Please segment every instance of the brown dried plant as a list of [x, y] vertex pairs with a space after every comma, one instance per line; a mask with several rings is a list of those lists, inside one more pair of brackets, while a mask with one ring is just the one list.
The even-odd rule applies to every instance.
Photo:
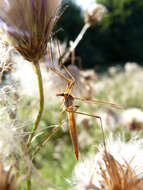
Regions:
[[101, 181], [100, 182], [101, 188], [99, 189], [104, 190], [143, 190], [143, 180], [140, 176], [136, 174], [135, 168], [131, 168], [130, 163], [126, 161], [123, 162], [125, 163], [121, 165], [110, 153], [105, 151], [103, 157], [104, 165], [100, 163], [99, 162], [101, 174], [103, 180]]
[[16, 182], [16, 181], [14, 177], [15, 176], [11, 176], [11, 167], [9, 170], [5, 170], [1, 162], [0, 164], [0, 190], [15, 190], [17, 189], [16, 185], [17, 187]]
[[73, 178], [76, 185], [71, 190], [80, 190], [78, 189], [87, 190], [143, 190], [143, 173], [142, 171], [143, 167], [142, 162], [142, 139], [138, 140], [137, 138], [131, 140], [127, 142], [123, 142], [121, 138], [115, 139], [112, 135], [105, 141], [103, 133], [103, 140], [104, 144], [103, 146], [99, 145], [97, 148], [97, 153], [94, 158], [90, 158], [79, 163], [77, 165], [75, 168]]
[[6, 30], [9, 36], [13, 46], [18, 50], [25, 59], [32, 62], [36, 62], [45, 54], [47, 45], [47, 41], [48, 41], [51, 35], [52, 30], [58, 18], [57, 14], [59, 6], [60, 6], [61, 0], [52, 0], [54, 1], [46, 0], [6, 0], [0, 0], [0, 26], [5, 30]]

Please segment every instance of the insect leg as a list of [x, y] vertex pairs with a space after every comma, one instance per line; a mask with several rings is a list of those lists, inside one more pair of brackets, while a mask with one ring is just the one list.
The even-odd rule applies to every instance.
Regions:
[[102, 132], [102, 136], [105, 149], [106, 152], [106, 146], [104, 133], [102, 121], [102, 118], [100, 116], [94, 115], [89, 114], [75, 111], [73, 111], [74, 113], [87, 116], [99, 119], [100, 121], [101, 128]]

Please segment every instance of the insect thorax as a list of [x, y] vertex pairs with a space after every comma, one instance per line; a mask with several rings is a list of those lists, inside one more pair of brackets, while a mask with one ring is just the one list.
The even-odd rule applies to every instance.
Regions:
[[65, 94], [64, 95], [64, 105], [66, 108], [71, 107], [73, 106], [73, 102], [74, 98], [69, 94], [67, 93]]

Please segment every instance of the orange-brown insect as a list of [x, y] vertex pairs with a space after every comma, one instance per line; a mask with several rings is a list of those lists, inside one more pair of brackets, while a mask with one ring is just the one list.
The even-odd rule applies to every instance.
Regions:
[[74, 99], [70, 94], [66, 93], [60, 93], [62, 94], [57, 94], [57, 96], [62, 96], [64, 97], [63, 101], [64, 109], [65, 110], [68, 112], [69, 128], [72, 141], [74, 148], [75, 154], [78, 161], [78, 141], [77, 132], [75, 120], [74, 115], [73, 103]]
[[[75, 119], [74, 115], [75, 113], [78, 114], [85, 115], [91, 117], [98, 118], [100, 121], [102, 131], [103, 139], [104, 140], [104, 136], [103, 130], [101, 117], [99, 116], [89, 114], [85, 113], [77, 112], [77, 110], [79, 106], [75, 105], [77, 106], [74, 105], [74, 100], [77, 100], [89, 103], [100, 104], [104, 104], [117, 108], [122, 109], [122, 107], [111, 103], [99, 101], [100, 100], [91, 100], [74, 97], [71, 95], [72, 91], [72, 90], [76, 81], [72, 74], [61, 62], [61, 65], [64, 69], [68, 75], [69, 77], [66, 76], [54, 67], [51, 68], [51, 71], [52, 70], [56, 73], [62, 78], [67, 81], [67, 86], [64, 93], [59, 93], [55, 96], [62, 96], [63, 98], [63, 110], [61, 113], [62, 115], [63, 111], [64, 111], [68, 112], [68, 116], [69, 128], [72, 141], [74, 149], [75, 154], [78, 161], [79, 156], [78, 145], [78, 137], [77, 132]], [[58, 127], [54, 128], [53, 132], [44, 140], [43, 144], [44, 144], [55, 134], [57, 130], [61, 125], [61, 123]], [[52, 57], [52, 51], [51, 47], [49, 47], [50, 51], [50, 55], [49, 59], [53, 60]], [[59, 54], [60, 56], [60, 52], [59, 45], [57, 45]], [[61, 116], [61, 120], [62, 122], [62, 118]], [[104, 146], [105, 144], [105, 140], [104, 142]]]
[[[102, 124], [102, 120], [100, 116], [93, 115], [86, 113], [77, 112], [77, 109], [80, 107], [76, 105], [74, 105], [74, 100], [77, 100], [89, 103], [100, 104], [105, 104], [119, 109], [123, 109], [122, 107], [112, 103], [104, 102], [97, 100], [92, 100], [81, 98], [74, 97], [71, 95], [72, 91], [73, 88], [76, 81], [76, 80], [67, 68], [63, 65], [62, 66], [67, 73], [68, 75], [68, 77], [54, 67], [55, 66], [51, 67], [51, 70], [58, 74], [60, 77], [67, 81], [67, 86], [64, 93], [59, 93], [55, 96], [59, 96], [63, 97], [63, 111], [61, 112], [61, 117], [63, 112], [64, 111], [65, 111], [69, 114], [68, 115], [69, 128], [72, 141], [75, 154], [75, 155], [78, 161], [79, 156], [78, 143], [78, 137], [77, 132], [76, 123], [74, 115], [75, 113], [87, 116], [96, 118], [100, 120], [100, 121], [102, 132], [104, 147], [106, 147], [105, 144], [103, 128]], [[45, 145], [50, 138], [55, 135], [55, 134], [60, 127], [61, 127], [62, 117], [61, 118], [61, 120], [60, 125], [59, 125], [53, 129], [52, 133], [51, 133], [44, 139], [43, 140], [40, 146], [37, 146], [33, 155], [33, 158], [38, 151], [40, 151], [40, 147]], [[52, 52], [50, 47], [49, 46], [50, 51], [51, 51], [49, 59], [53, 60], [52, 59]]]
[[[62, 93], [55, 95], [58, 96], [63, 96], [63, 110], [67, 111], [68, 113], [69, 128], [72, 141], [74, 149], [75, 154], [78, 161], [79, 154], [78, 147], [78, 138], [77, 133], [76, 124], [74, 116], [74, 113], [88, 116], [100, 119], [101, 126], [102, 130], [103, 130], [101, 117], [99, 116], [89, 114], [85, 113], [78, 112], [76, 111], [79, 106], [75, 106], [73, 105], [74, 101], [75, 100], [79, 100], [90, 103], [101, 104], [106, 104], [116, 108], [122, 109], [122, 107], [111, 103], [99, 101], [97, 100], [90, 100], [78, 98], [72, 96], [71, 94], [67, 93]], [[104, 135], [104, 133], [101, 134]], [[104, 136], [103, 137], [104, 139]]]

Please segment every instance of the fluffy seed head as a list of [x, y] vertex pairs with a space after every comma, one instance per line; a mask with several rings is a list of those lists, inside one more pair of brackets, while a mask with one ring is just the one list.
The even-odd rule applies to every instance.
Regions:
[[44, 55], [46, 50], [47, 42], [49, 39], [54, 25], [58, 18], [57, 16], [58, 14], [58, 10], [60, 6], [61, 2], [61, 0], [10, 0], [0, 0], [0, 25], [8, 34], [12, 43], [16, 49], [20, 52], [25, 59], [32, 62], [36, 62]]
[[88, 23], [89, 25], [93, 25], [102, 20], [104, 16], [107, 11], [107, 10], [103, 5], [99, 4], [93, 4], [93, 5], [89, 10], [85, 12], [85, 23]]
[[139, 130], [143, 128], [143, 111], [141, 109], [137, 108], [131, 108], [124, 110], [121, 115], [121, 123], [123, 126], [127, 126], [130, 130]]

